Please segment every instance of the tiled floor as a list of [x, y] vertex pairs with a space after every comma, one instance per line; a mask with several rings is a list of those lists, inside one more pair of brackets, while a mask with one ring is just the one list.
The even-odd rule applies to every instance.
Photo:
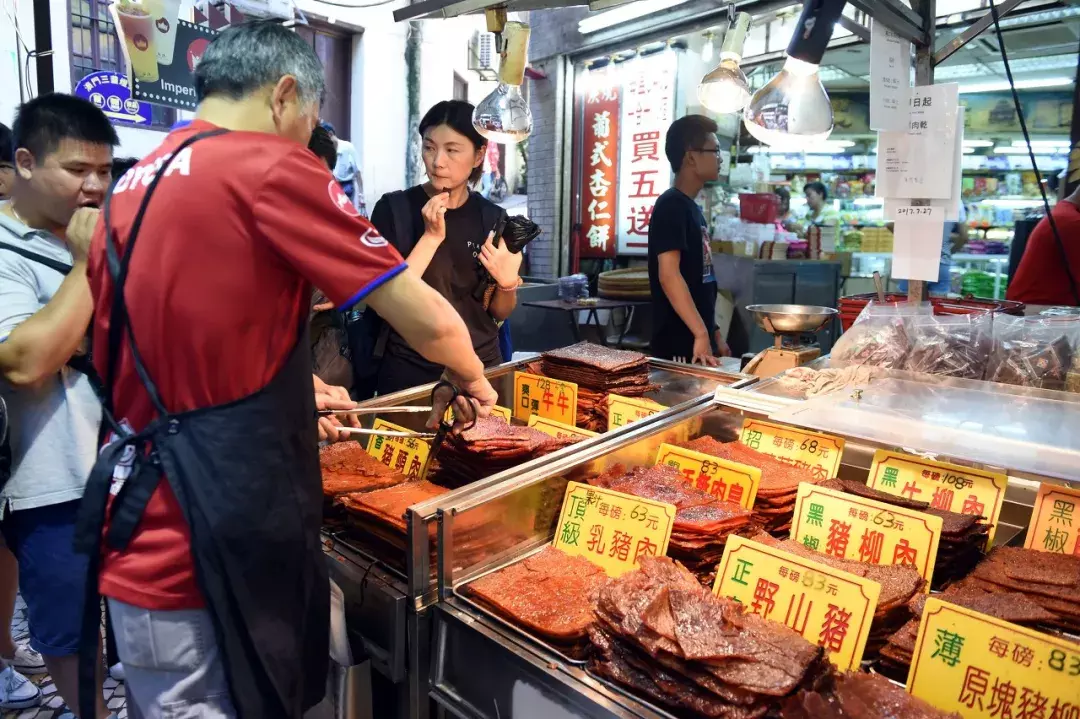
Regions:
[[[64, 705], [49, 675], [40, 675], [29, 678], [40, 687], [42, 694], [41, 706], [34, 708], [0, 713], [0, 719], [67, 719], [73, 716]], [[107, 677], [104, 684], [104, 695], [107, 706], [122, 719], [127, 718], [125, 687], [123, 683], [119, 683]], [[17, 643], [26, 641], [28, 633], [25, 606], [21, 597], [18, 598], [12, 625], [12, 633]]]

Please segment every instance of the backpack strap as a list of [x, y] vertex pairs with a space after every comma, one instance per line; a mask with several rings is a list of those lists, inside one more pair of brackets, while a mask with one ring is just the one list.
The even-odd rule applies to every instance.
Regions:
[[62, 262], [33, 252], [21, 247], [0, 242], [0, 250], [6, 250], [22, 256], [31, 261], [50, 268], [66, 276], [71, 272], [72, 266]]

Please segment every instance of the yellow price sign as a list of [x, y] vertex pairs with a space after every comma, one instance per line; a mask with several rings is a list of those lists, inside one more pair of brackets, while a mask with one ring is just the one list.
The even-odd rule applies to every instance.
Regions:
[[1080, 514], [1077, 510], [1080, 505], [1080, 490], [1068, 488], [1058, 485], [1044, 483], [1040, 486], [1034, 506], [1024, 547], [1046, 552], [1069, 554], [1080, 556]]
[[608, 576], [617, 577], [635, 568], [638, 560], [643, 556], [662, 556], [666, 554], [676, 510], [674, 505], [569, 481], [554, 539], [554, 546], [569, 554], [584, 557], [604, 570]]
[[747, 509], [752, 509], [760, 483], [761, 469], [733, 462], [691, 450], [664, 443], [659, 448], [655, 464], [673, 467], [683, 474], [689, 485], [709, 493], [721, 500], [736, 503]]
[[[431, 447], [427, 441], [415, 438], [392, 437], [373, 435], [369, 440], [367, 447], [368, 454], [386, 465], [405, 475], [411, 480], [422, 478]], [[411, 432], [411, 430], [389, 422], [380, 418], [375, 418], [372, 429], [379, 431]]]
[[667, 409], [667, 407], [649, 399], [624, 397], [616, 394], [609, 394], [607, 399], [608, 405], [608, 431], [613, 430]]
[[576, 424], [578, 384], [522, 372], [514, 372], [514, 418], [527, 423], [531, 416], [535, 415], [572, 425]]
[[944, 711], [959, 712], [965, 719], [1015, 717], [1053, 719], [1080, 718], [1080, 645], [958, 606], [932, 596], [926, 600], [907, 682], [908, 692]]
[[880, 565], [906, 565], [914, 567], [927, 582], [927, 592], [934, 571], [943, 522], [939, 517], [807, 483], [801, 483], [797, 495], [791, 533], [791, 538], [814, 550], [839, 558]]
[[800, 634], [809, 641], [825, 649], [831, 661], [842, 670], [855, 670], [860, 665], [880, 593], [880, 585], [876, 582], [732, 534], [728, 539], [713, 589], [715, 595], [736, 599], [749, 611], [770, 620], [782, 623]]
[[570, 439], [583, 440], [599, 436], [598, 433], [583, 429], [556, 421], [543, 418], [537, 415], [529, 417], [528, 426], [536, 429], [552, 437], [560, 439]]
[[885, 450], [877, 450], [866, 485], [872, 488], [909, 499], [928, 502], [931, 507], [959, 513], [983, 516], [991, 524], [987, 547], [992, 545], [1007, 486], [1007, 476], [1003, 474], [924, 459], [916, 456]]
[[836, 478], [845, 444], [841, 438], [766, 421], [746, 418], [743, 424], [740, 440], [744, 445], [773, 457], [779, 461], [809, 471], [817, 480]]

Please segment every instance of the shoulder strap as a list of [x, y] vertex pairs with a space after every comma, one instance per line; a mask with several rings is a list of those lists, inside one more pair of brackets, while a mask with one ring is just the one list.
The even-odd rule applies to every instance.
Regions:
[[27, 259], [50, 268], [66, 276], [72, 270], [72, 266], [67, 264], [30, 251], [20, 247], [0, 242], [0, 250], [6, 250], [22, 256]]

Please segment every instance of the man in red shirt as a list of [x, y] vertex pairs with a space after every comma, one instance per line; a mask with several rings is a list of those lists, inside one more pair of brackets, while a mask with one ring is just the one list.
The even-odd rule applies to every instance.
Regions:
[[[90, 477], [79, 536], [82, 547], [101, 557], [100, 590], [108, 599], [130, 698], [144, 716], [297, 718], [325, 692], [329, 595], [319, 538], [321, 501], [309, 348], [304, 337], [312, 285], [343, 309], [363, 299], [426, 358], [447, 367], [447, 376], [487, 414], [495, 400], [464, 324], [444, 298], [405, 270], [404, 260], [359, 213], [322, 162], [306, 148], [317, 118], [324, 85], [320, 61], [299, 36], [273, 22], [228, 27], [206, 49], [194, 75], [199, 106], [193, 123], [175, 132], [117, 183], [94, 238], [88, 274], [96, 308], [93, 329], [95, 363], [109, 390], [106, 400], [113, 436]], [[102, 556], [93, 548], [106, 502], [110, 502]], [[94, 630], [86, 618], [83, 641]]]
[[[1060, 200], [1051, 211], [1063, 246], [1059, 246], [1048, 219], [1044, 217], [1036, 226], [1029, 237], [1021, 260], [1007, 290], [1007, 299], [1031, 305], [1053, 305], [1076, 306], [1080, 303], [1076, 282], [1080, 282], [1080, 187], [1069, 196]], [[1071, 278], [1066, 270], [1066, 265], [1071, 271]]]

